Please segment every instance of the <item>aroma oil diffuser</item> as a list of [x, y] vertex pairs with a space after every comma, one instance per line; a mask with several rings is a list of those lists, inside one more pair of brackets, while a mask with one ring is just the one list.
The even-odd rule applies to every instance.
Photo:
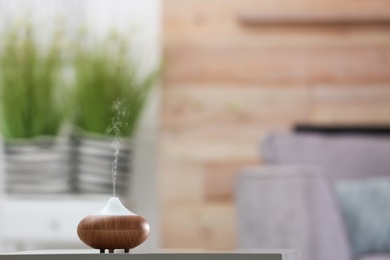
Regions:
[[113, 253], [115, 249], [124, 249], [124, 252], [128, 253], [130, 249], [136, 247], [144, 242], [148, 237], [150, 230], [150, 226], [144, 218], [135, 214], [127, 209], [120, 201], [117, 197], [111, 197], [105, 207], [101, 210], [84, 218], [79, 224], [77, 228], [77, 232], [79, 237], [84, 243], [93, 248], [100, 250], [100, 253], [104, 253], [107, 248], [109, 253]]

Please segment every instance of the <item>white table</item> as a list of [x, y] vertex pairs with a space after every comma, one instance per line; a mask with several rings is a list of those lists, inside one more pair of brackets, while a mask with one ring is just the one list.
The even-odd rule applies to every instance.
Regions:
[[231, 252], [223, 252], [191, 251], [164, 251], [164, 250], [155, 252], [135, 253], [123, 254], [125, 253], [104, 254], [100, 254], [98, 250], [42, 250], [40, 251], [30, 251], [2, 254], [0, 254], [0, 259], [3, 260], [53, 260], [72, 260], [76, 259], [85, 260], [106, 259], [125, 260], [123, 259], [140, 260], [206, 260], [204, 259], [211, 260], [300, 260], [300, 252], [297, 250], [246, 250]]

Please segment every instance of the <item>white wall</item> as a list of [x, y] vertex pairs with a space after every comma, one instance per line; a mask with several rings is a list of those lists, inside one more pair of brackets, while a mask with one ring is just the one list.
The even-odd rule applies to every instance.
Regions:
[[[6, 28], [12, 20], [23, 18], [28, 14], [36, 22], [38, 26], [49, 27], [54, 20], [61, 20], [70, 32], [76, 31], [80, 26], [85, 25], [96, 34], [104, 34], [113, 28], [118, 31], [124, 33], [136, 32], [134, 37], [137, 53], [144, 58], [146, 67], [152, 67], [159, 62], [161, 56], [160, 43], [160, 0], [31, 0], [0, 0], [0, 30]], [[145, 217], [152, 227], [151, 234], [148, 240], [138, 250], [152, 250], [159, 247], [159, 217], [157, 195], [157, 148], [159, 89], [156, 88], [141, 124], [136, 140], [136, 149], [134, 170], [129, 199], [133, 208], [131, 210]]]

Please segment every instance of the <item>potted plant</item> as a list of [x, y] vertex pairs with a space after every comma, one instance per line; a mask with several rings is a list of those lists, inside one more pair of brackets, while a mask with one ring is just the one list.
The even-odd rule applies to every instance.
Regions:
[[0, 128], [4, 143], [6, 170], [6, 189], [11, 193], [63, 193], [69, 191], [66, 155], [66, 142], [58, 136], [64, 121], [64, 111], [58, 98], [61, 90], [59, 79], [61, 68], [61, 35], [59, 31], [52, 34], [43, 45], [39, 43], [37, 33], [32, 25], [28, 23], [20, 23], [11, 27], [2, 34], [0, 44]]
[[139, 71], [139, 64], [130, 54], [130, 45], [128, 40], [117, 34], [112, 33], [102, 40], [92, 40], [85, 37], [79, 37], [74, 57], [74, 90], [73, 103], [74, 115], [73, 121], [76, 130], [74, 137], [78, 152], [76, 156], [78, 163], [77, 180], [79, 193], [111, 193], [113, 173], [117, 171], [116, 178], [118, 179], [116, 192], [120, 195], [124, 193], [130, 170], [132, 147], [132, 139], [136, 130], [144, 107], [158, 73], [154, 71], [141, 77]]

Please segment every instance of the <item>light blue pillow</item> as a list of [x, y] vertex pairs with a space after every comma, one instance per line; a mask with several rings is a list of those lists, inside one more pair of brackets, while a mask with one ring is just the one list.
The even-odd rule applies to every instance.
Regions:
[[340, 181], [336, 184], [336, 188], [347, 229], [353, 252], [355, 257], [359, 257], [363, 255], [377, 253], [390, 253], [390, 178], [376, 178], [374, 179], [367, 179]]

